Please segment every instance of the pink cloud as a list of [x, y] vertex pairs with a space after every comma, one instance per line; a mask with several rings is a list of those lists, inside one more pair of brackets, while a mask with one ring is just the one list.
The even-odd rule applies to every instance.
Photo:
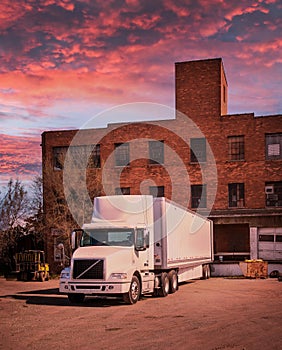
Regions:
[[6, 179], [9, 177], [13, 178], [21, 176], [26, 179], [31, 178], [40, 172], [41, 168], [41, 158], [40, 139], [33, 137], [19, 137], [2, 134], [0, 134], [0, 179], [5, 178]]
[[[239, 65], [241, 70], [249, 69], [250, 62], [267, 68], [276, 66], [281, 60], [281, 41], [273, 35], [263, 41], [260, 37], [260, 29], [255, 25], [244, 28], [245, 23], [240, 24], [241, 31], [237, 32], [233, 22], [236, 16], [249, 15], [257, 11], [262, 14], [265, 27], [261, 30], [268, 29], [272, 32], [278, 31], [281, 25], [280, 20], [267, 17], [269, 10], [266, 5], [274, 2], [270, 0], [249, 3], [245, 1], [229, 2], [218, 0], [199, 0], [194, 2], [165, 0], [157, 9], [152, 6], [152, 11], [145, 10], [142, 1], [132, 0], [126, 1], [124, 6], [117, 6], [115, 1], [96, 1], [94, 6], [92, 1], [80, 1], [81, 11], [77, 17], [78, 8], [74, 11], [74, 2], [65, 0], [48, 0], [40, 2], [37, 10], [27, 4], [22, 8], [15, 2], [4, 0], [0, 6], [5, 32], [12, 24], [17, 28], [23, 42], [22, 48], [18, 48], [20, 55], [12, 45], [3, 55], [6, 73], [1, 74], [0, 100], [4, 104], [20, 106], [43, 121], [47, 119], [46, 109], [61, 105], [66, 101], [66, 117], [68, 109], [67, 100], [77, 104], [98, 103], [111, 104], [147, 100], [168, 104], [173, 103], [173, 66], [175, 61], [216, 57], [223, 57], [225, 61], [234, 63], [226, 74]], [[10, 88], [14, 93], [7, 94]], [[4, 11], [9, 5], [11, 10]], [[235, 78], [230, 84], [236, 84]]]

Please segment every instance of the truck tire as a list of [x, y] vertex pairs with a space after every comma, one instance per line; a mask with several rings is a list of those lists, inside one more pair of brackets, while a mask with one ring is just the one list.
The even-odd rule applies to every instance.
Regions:
[[137, 276], [133, 276], [132, 279], [128, 293], [123, 294], [123, 300], [126, 304], [130, 304], [131, 305], [137, 303], [137, 302], [139, 299], [141, 290], [140, 289], [140, 282]]
[[71, 304], [80, 304], [84, 302], [85, 296], [84, 294], [68, 294], [68, 299]]
[[178, 278], [177, 274], [175, 270], [173, 270], [168, 273], [169, 283], [169, 293], [175, 293], [178, 289]]
[[170, 288], [170, 284], [168, 274], [165, 272], [164, 271], [161, 275], [161, 285], [159, 290], [158, 291], [159, 296], [162, 297], [166, 297], [168, 295]]
[[206, 280], [210, 278], [210, 266], [208, 264], [204, 264], [206, 265], [203, 265], [202, 269], [203, 267], [203, 271], [202, 278], [204, 280]]

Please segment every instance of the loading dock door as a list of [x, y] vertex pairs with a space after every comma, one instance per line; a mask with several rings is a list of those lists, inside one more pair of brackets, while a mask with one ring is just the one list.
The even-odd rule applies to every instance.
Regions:
[[219, 256], [223, 256], [225, 260], [243, 260], [250, 257], [250, 243], [249, 224], [214, 224], [214, 244], [215, 256], [216, 260]]
[[258, 256], [260, 259], [267, 260], [276, 260], [274, 261], [281, 260], [282, 262], [282, 228], [259, 228], [258, 231]]

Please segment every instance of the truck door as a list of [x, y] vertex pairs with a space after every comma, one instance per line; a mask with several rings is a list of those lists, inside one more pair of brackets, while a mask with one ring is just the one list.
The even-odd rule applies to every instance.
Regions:
[[141, 272], [142, 271], [149, 270], [150, 266], [150, 257], [149, 234], [150, 234], [148, 230], [143, 228], [137, 228], [136, 231], [136, 243], [135, 247], [137, 252], [138, 258], [138, 262], [139, 260], [138, 266]]

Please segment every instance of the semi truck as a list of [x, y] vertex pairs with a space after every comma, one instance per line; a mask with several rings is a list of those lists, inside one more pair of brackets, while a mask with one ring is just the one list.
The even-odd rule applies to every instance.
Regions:
[[70, 303], [82, 303], [86, 296], [105, 296], [120, 297], [128, 304], [135, 304], [142, 295], [150, 294], [155, 296], [164, 297], [177, 291], [179, 283], [192, 279], [202, 278], [206, 279], [210, 277], [210, 264], [213, 260], [213, 228], [212, 221], [193, 212], [163, 197], [153, 197], [149, 195], [119, 195], [96, 197], [94, 201], [94, 208], [91, 222], [83, 224], [81, 229], [74, 230], [71, 234], [71, 244], [73, 252], [70, 266], [62, 270], [60, 277], [60, 293], [67, 294]]

